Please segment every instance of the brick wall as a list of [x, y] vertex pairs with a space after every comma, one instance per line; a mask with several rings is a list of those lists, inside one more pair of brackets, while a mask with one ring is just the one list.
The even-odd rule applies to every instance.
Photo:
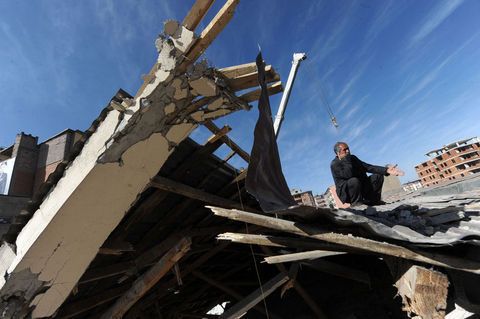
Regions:
[[29, 135], [27, 135], [22, 132], [16, 136], [16, 138], [12, 154], [12, 158], [15, 158], [15, 161], [8, 195], [21, 196], [31, 197], [32, 195], [38, 154], [37, 143], [39, 138]]
[[67, 130], [65, 132], [46, 141], [39, 146], [39, 154], [36, 169], [36, 173], [34, 185], [34, 192], [37, 191], [41, 184], [46, 181], [49, 175], [54, 172], [58, 164], [67, 159], [76, 141], [83, 135], [77, 131]]

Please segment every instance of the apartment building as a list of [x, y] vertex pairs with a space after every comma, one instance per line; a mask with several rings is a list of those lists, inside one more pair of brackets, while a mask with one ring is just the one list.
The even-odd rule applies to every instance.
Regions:
[[416, 166], [415, 169], [423, 186], [426, 187], [462, 178], [480, 172], [480, 139], [476, 137], [471, 138], [451, 143], [439, 149], [431, 151], [426, 154], [431, 159]]
[[312, 191], [305, 191], [294, 189], [290, 191], [295, 201], [300, 205], [306, 205], [316, 207], [316, 204]]
[[414, 180], [416, 181], [411, 181], [406, 183], [402, 185], [402, 187], [405, 192], [411, 192], [416, 191], [419, 189], [423, 188], [423, 184], [422, 184], [421, 180]]

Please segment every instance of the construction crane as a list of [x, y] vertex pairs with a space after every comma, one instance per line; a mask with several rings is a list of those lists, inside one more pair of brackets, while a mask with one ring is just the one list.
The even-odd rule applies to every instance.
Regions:
[[[307, 57], [305, 53], [294, 53], [293, 56], [292, 65], [287, 81], [285, 88], [276, 116], [275, 115], [274, 128], [275, 136], [278, 138], [280, 128], [284, 118], [285, 111], [296, 76], [300, 62], [306, 59]], [[327, 109], [330, 119], [335, 128], [338, 128], [338, 123], [332, 111], [326, 98], [325, 93], [322, 86], [320, 86], [321, 93], [321, 97], [322, 101]]]
[[274, 128], [275, 136], [278, 138], [279, 131], [284, 118], [284, 114], [290, 95], [291, 91], [296, 75], [299, 66], [301, 61], [305, 60], [307, 57], [305, 53], [294, 53], [293, 56], [292, 66], [289, 75], [281, 101], [278, 110], [274, 123]]

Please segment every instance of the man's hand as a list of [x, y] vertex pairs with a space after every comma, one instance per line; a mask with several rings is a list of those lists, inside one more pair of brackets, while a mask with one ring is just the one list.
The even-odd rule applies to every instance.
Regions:
[[396, 165], [392, 166], [390, 166], [387, 168], [387, 172], [389, 175], [398, 176], [403, 176], [404, 174], [404, 172], [396, 167], [398, 166]]

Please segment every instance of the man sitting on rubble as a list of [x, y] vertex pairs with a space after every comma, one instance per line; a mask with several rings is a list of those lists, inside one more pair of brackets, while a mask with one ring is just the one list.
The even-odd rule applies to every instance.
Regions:
[[[363, 204], [370, 205], [376, 205], [385, 204], [381, 200], [381, 192], [385, 175], [401, 176], [405, 174], [394, 166], [385, 167], [368, 164], [358, 159], [355, 155], [351, 155], [348, 145], [343, 142], [337, 142], [334, 146], [334, 151], [336, 155], [335, 159], [331, 163], [331, 170], [336, 188], [336, 192], [339, 198], [343, 203], [353, 205]], [[367, 172], [373, 175], [367, 176]]]

